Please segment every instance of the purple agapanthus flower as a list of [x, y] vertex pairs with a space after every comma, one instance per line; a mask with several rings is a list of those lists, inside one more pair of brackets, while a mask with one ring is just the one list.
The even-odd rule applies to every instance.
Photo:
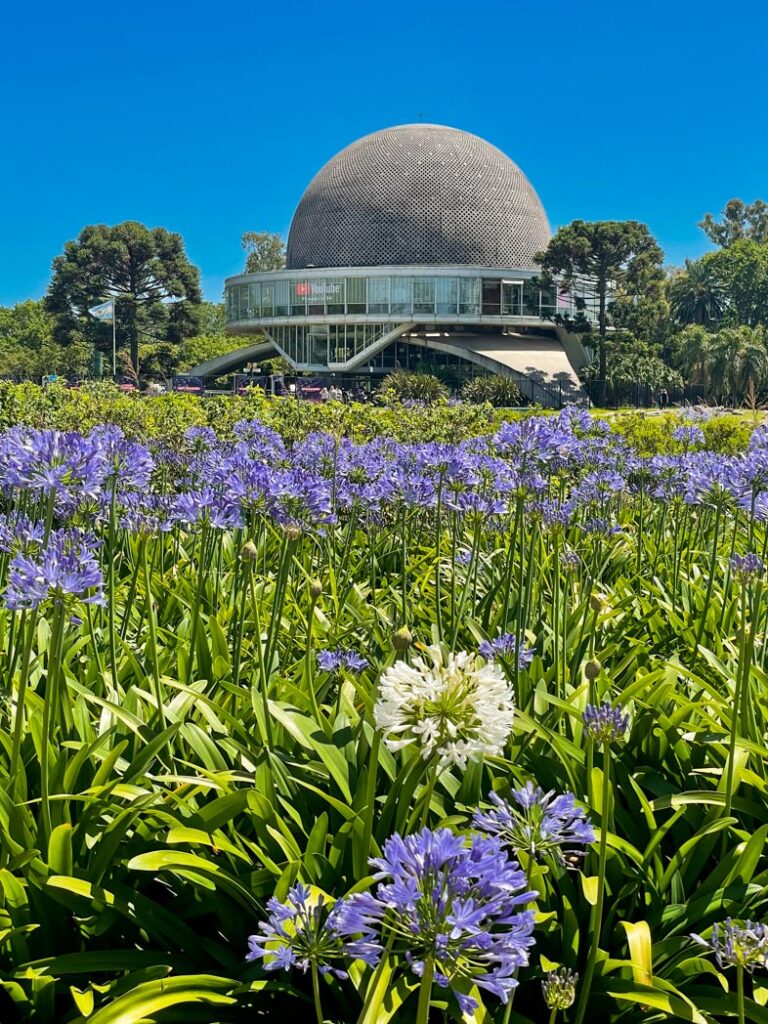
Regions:
[[730, 567], [731, 571], [736, 578], [742, 582], [747, 582], [760, 576], [762, 576], [765, 570], [765, 566], [762, 559], [756, 553], [749, 553], [742, 555], [734, 554], [730, 560]]
[[748, 920], [742, 925], [738, 925], [728, 918], [725, 924], [713, 924], [711, 940], [707, 940], [697, 934], [690, 935], [696, 942], [714, 952], [716, 961], [721, 968], [732, 966], [742, 967], [751, 973], [757, 966], [768, 967], [768, 928], [763, 924], [756, 924]]
[[687, 448], [695, 446], [703, 445], [705, 441], [705, 436], [703, 431], [700, 427], [693, 425], [683, 425], [675, 428], [672, 432], [673, 439]]
[[522, 850], [534, 857], [550, 854], [562, 862], [565, 853], [584, 852], [583, 848], [596, 840], [595, 832], [583, 809], [577, 805], [574, 795], [570, 793], [558, 795], [551, 791], [547, 792], [529, 782], [522, 788], [511, 792], [511, 801], [504, 800], [494, 791], [488, 795], [494, 806], [489, 810], [476, 812], [473, 818], [475, 828], [496, 836], [512, 850]]
[[607, 699], [600, 706], [588, 705], [582, 716], [584, 724], [589, 735], [598, 745], [608, 746], [622, 739], [629, 727], [629, 716], [623, 712], [619, 706], [614, 707]]
[[356, 893], [336, 904], [333, 927], [346, 941], [347, 955], [375, 966], [386, 947], [403, 958], [415, 975], [422, 976], [427, 960], [434, 964], [434, 981], [441, 987], [451, 989], [462, 1011], [470, 1014], [478, 1003], [458, 990], [462, 982], [471, 982], [499, 997], [505, 1004], [517, 983], [516, 970], [528, 963], [528, 952], [533, 944], [534, 913], [523, 909], [537, 895], [527, 890], [525, 875], [496, 837], [476, 835], [467, 840], [447, 829], [425, 830], [403, 838], [396, 833], [385, 842], [381, 858], [371, 859], [378, 884], [374, 892]]
[[10, 561], [7, 587], [4, 598], [5, 606], [14, 610], [35, 608], [49, 599], [59, 604], [69, 597], [88, 603], [103, 603], [103, 573], [84, 534], [78, 530], [62, 529], [52, 531], [47, 543], [37, 552], [17, 552]]
[[343, 668], [354, 673], [359, 673], [369, 665], [368, 660], [352, 649], [346, 650], [339, 648], [334, 650], [325, 650], [318, 652], [317, 657], [318, 667], [323, 671], [331, 673], [339, 672]]
[[290, 970], [293, 966], [305, 973], [313, 964], [322, 975], [330, 973], [340, 979], [347, 978], [347, 972], [337, 965], [342, 959], [342, 940], [332, 927], [334, 911], [320, 894], [314, 901], [309, 889], [300, 882], [289, 890], [286, 902], [282, 903], [273, 897], [266, 903], [269, 914], [267, 920], [259, 923], [260, 934], [249, 936], [249, 952], [245, 958], [249, 961], [261, 960], [266, 970]]
[[533, 660], [535, 652], [535, 648], [529, 648], [521, 641], [519, 645], [515, 634], [507, 633], [501, 635], [493, 640], [485, 640], [480, 643], [478, 649], [482, 657], [489, 661], [493, 661], [500, 657], [517, 660], [519, 670], [529, 667]]

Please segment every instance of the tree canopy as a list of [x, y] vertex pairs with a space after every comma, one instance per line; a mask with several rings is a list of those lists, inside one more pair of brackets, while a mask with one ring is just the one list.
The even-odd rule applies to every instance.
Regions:
[[89, 308], [109, 299], [115, 299], [118, 339], [128, 347], [132, 366], [138, 368], [140, 339], [145, 336], [177, 342], [197, 332], [196, 312], [202, 299], [198, 269], [188, 260], [181, 235], [162, 228], [150, 229], [134, 220], [115, 225], [91, 225], [84, 228], [76, 240], [66, 243], [63, 254], [53, 260], [52, 277], [46, 296], [46, 307], [56, 318], [57, 337], [70, 340], [79, 334], [95, 339], [100, 332], [103, 340], [103, 327], [94, 325], [88, 314]]
[[610, 289], [620, 289], [630, 293], [637, 293], [648, 279], [657, 279], [661, 273], [662, 250], [645, 225], [635, 221], [611, 221], [589, 222], [575, 220], [571, 224], [559, 229], [550, 241], [546, 249], [536, 257], [545, 275], [561, 277], [567, 285], [582, 275], [594, 279], [598, 302], [598, 339], [599, 375], [604, 401], [605, 384], [607, 377], [607, 355], [608, 297]]
[[247, 253], [245, 268], [245, 273], [252, 273], [282, 269], [286, 263], [285, 244], [280, 234], [248, 231], [243, 233], [241, 243], [242, 247]]
[[727, 203], [722, 212], [720, 221], [716, 220], [712, 213], [707, 213], [699, 225], [713, 242], [719, 246], [726, 247], [741, 239], [748, 239], [761, 243], [768, 243], [768, 204], [758, 198], [752, 204], [746, 204], [740, 199], [734, 198]]

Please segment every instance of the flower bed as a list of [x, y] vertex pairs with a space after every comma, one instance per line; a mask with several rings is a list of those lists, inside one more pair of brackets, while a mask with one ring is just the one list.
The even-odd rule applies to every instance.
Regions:
[[[623, 434], [577, 411], [498, 424], [470, 430], [469, 414], [409, 411], [412, 431], [464, 424], [454, 440], [396, 440], [338, 412], [332, 433], [225, 415], [220, 423], [201, 402], [198, 422], [169, 430], [83, 424], [83, 433], [11, 424], [0, 437], [0, 645], [5, 679], [0, 759], [0, 1020], [66, 1022], [324, 1020], [337, 1022], [530, 1021], [766, 1020], [766, 806], [768, 430], [759, 427], [710, 449], [705, 425], [671, 418], [652, 442], [633, 421]], [[73, 415], [65, 403], [44, 416]]]

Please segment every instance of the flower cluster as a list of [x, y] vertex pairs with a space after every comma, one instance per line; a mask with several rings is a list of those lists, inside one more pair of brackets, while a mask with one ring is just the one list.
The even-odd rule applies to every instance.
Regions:
[[607, 699], [600, 706], [588, 705], [583, 714], [583, 721], [588, 734], [598, 746], [609, 746], [623, 739], [629, 727], [629, 716], [618, 706], [614, 707]]
[[358, 673], [368, 667], [369, 661], [354, 650], [335, 649], [320, 651], [317, 655], [317, 664], [321, 670], [330, 673], [335, 673], [346, 668], [349, 672]]
[[516, 635], [507, 633], [493, 640], [484, 640], [479, 645], [479, 653], [488, 661], [492, 661], [499, 657], [503, 657], [511, 660], [515, 659], [520, 670], [529, 667], [533, 659], [535, 651], [529, 648], [523, 643], [518, 643]]
[[6, 607], [15, 610], [36, 608], [49, 599], [60, 604], [69, 598], [78, 599], [86, 603], [103, 603], [103, 577], [101, 568], [85, 535], [80, 531], [73, 529], [53, 530], [46, 543], [35, 544], [26, 551], [18, 551], [11, 559], [8, 574], [8, 584], [4, 597]]
[[542, 983], [542, 991], [546, 1005], [551, 1010], [562, 1011], [571, 1007], [575, 1000], [576, 987], [579, 977], [578, 973], [573, 972], [569, 969], [561, 967], [547, 973]]
[[743, 555], [734, 554], [730, 560], [730, 569], [736, 579], [743, 583], [746, 583], [764, 574], [765, 566], [762, 559], [757, 554], [751, 553]]
[[495, 837], [475, 836], [468, 841], [446, 829], [424, 830], [404, 838], [396, 834], [385, 842], [381, 857], [372, 860], [378, 883], [375, 891], [354, 894], [337, 904], [332, 926], [345, 940], [347, 954], [372, 965], [379, 961], [385, 946], [404, 957], [412, 972], [421, 977], [428, 961], [433, 967], [437, 985], [451, 989], [463, 1012], [472, 1012], [477, 1003], [458, 989], [459, 982], [470, 981], [506, 1002], [517, 982], [516, 971], [528, 963], [528, 952], [533, 944], [533, 913], [522, 908], [536, 896], [527, 890], [524, 874]]
[[524, 851], [534, 858], [549, 854], [564, 862], [566, 853], [585, 852], [583, 848], [595, 841], [596, 837], [593, 827], [571, 793], [557, 795], [552, 792], [546, 792], [529, 781], [525, 786], [511, 792], [512, 801], [503, 800], [495, 791], [488, 794], [493, 806], [489, 811], [477, 811], [472, 819], [475, 828], [495, 836], [513, 851]]
[[249, 952], [246, 959], [250, 961], [261, 960], [266, 970], [289, 970], [295, 966], [304, 973], [313, 965], [323, 974], [331, 973], [341, 980], [347, 978], [347, 972], [339, 966], [343, 956], [342, 943], [333, 926], [334, 912], [321, 895], [313, 899], [310, 889], [299, 883], [290, 889], [285, 904], [272, 897], [267, 903], [269, 914], [267, 920], [259, 924], [260, 933], [249, 937]]
[[729, 917], [724, 924], [714, 924], [711, 939], [707, 940], [695, 933], [691, 936], [695, 941], [714, 953], [716, 961], [721, 968], [735, 966], [743, 968], [751, 973], [756, 967], [768, 967], [768, 928], [762, 924], [757, 924], [747, 921], [742, 925], [735, 923]]
[[465, 652], [445, 654], [439, 645], [427, 647], [428, 662], [416, 657], [412, 666], [400, 660], [383, 673], [380, 680], [379, 697], [374, 710], [375, 723], [390, 750], [396, 751], [415, 744], [426, 761], [436, 757], [441, 768], [453, 764], [463, 769], [470, 760], [479, 760], [483, 755], [500, 755], [512, 728], [514, 705], [512, 689], [499, 667], [493, 662], [485, 664], [478, 661], [476, 655]]

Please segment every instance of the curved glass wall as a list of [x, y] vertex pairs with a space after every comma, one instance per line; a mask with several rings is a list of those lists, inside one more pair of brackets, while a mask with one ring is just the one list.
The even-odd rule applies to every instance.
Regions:
[[579, 310], [589, 319], [595, 319], [595, 293], [584, 285], [567, 289], [543, 288], [530, 279], [439, 275], [377, 276], [281, 278], [233, 284], [226, 286], [227, 321], [232, 322], [288, 317], [369, 315], [414, 320], [429, 316], [491, 316], [509, 318], [551, 318], [557, 314], [574, 316]]

